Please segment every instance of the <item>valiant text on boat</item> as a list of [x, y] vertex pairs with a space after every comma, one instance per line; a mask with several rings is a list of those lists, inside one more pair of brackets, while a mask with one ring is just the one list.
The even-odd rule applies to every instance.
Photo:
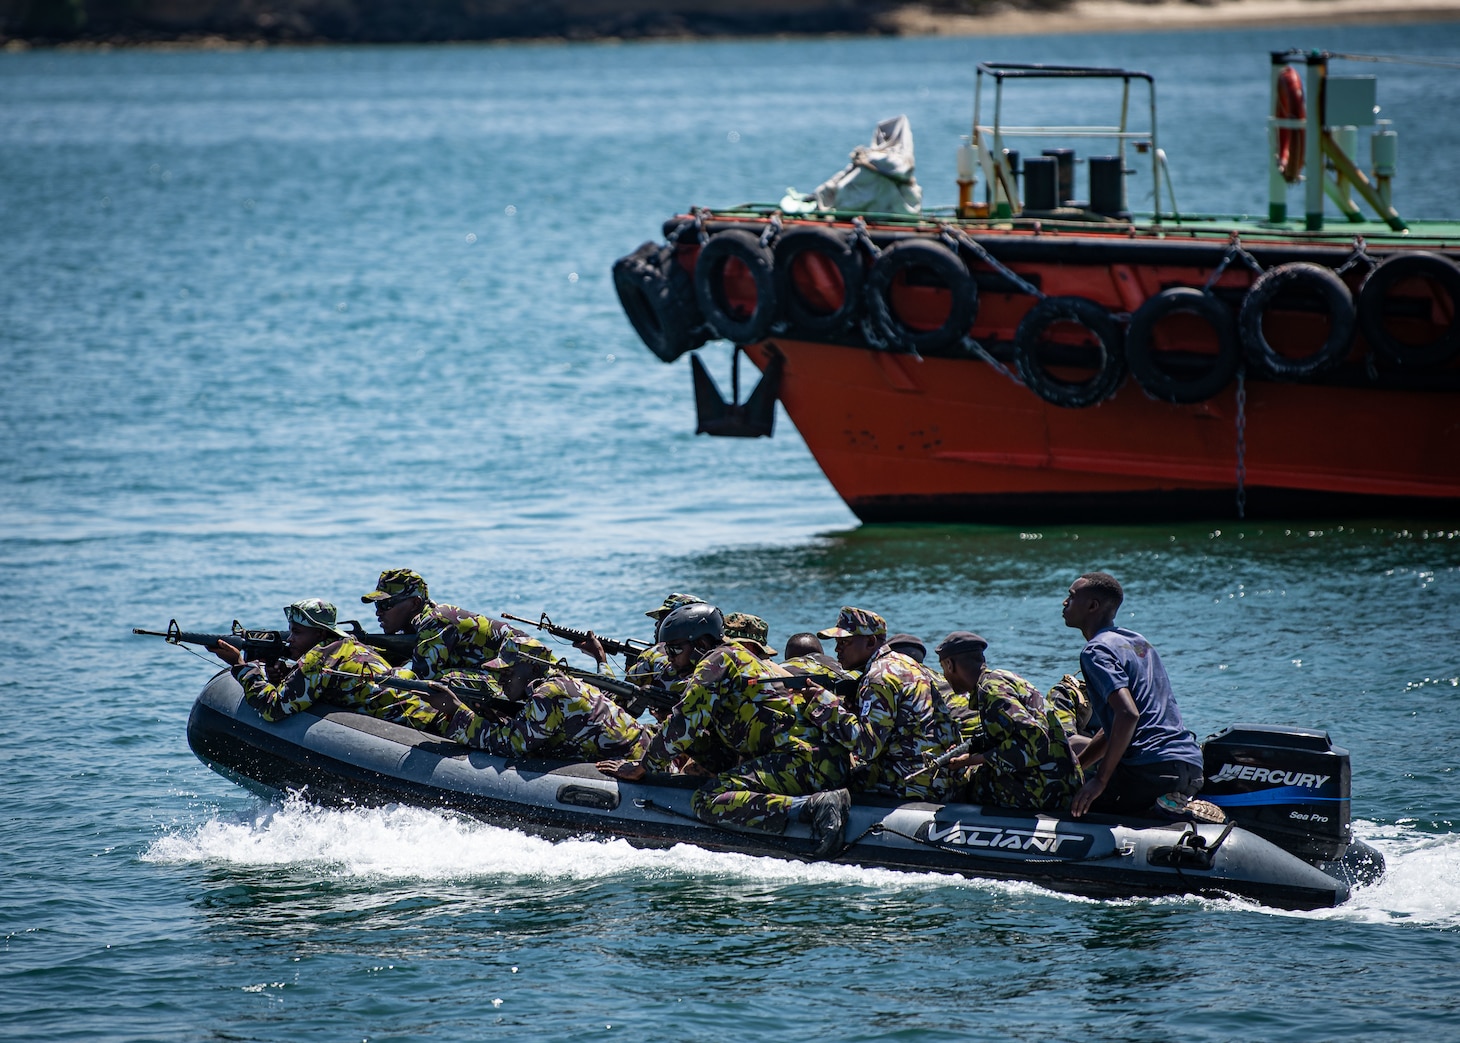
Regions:
[[[1132, 69], [979, 64], [972, 133], [958, 153], [958, 205], [943, 212], [922, 209], [905, 121], [886, 121], [844, 172], [811, 194], [773, 204], [691, 210], [665, 222], [665, 244], [648, 243], [614, 264], [615, 284], [627, 316], [648, 347], [668, 363], [716, 338], [733, 342], [731, 399], [726, 402], [698, 355], [691, 356], [700, 433], [769, 436], [779, 400], [836, 490], [861, 519], [1032, 522], [1097, 516], [1106, 521], [1341, 512], [1453, 512], [1460, 503], [1460, 222], [1406, 221], [1392, 205], [1399, 139], [1390, 121], [1378, 119], [1376, 78], [1332, 75], [1331, 63], [1363, 56], [1285, 50], [1271, 55], [1269, 205], [1266, 221], [1181, 213], [1157, 128], [1154, 79]], [[1103, 124], [1017, 125], [1006, 117], [1016, 95], [1073, 80], [1111, 89], [1116, 114]], [[1127, 179], [1138, 171], [1148, 179], [1153, 212], [1134, 215], [1127, 204]], [[742, 354], [764, 373], [754, 391], [741, 399], [739, 370]], [[1077, 163], [1088, 169], [1088, 199], [1075, 199]], [[1289, 186], [1301, 186], [1302, 215], [1288, 214]], [[1107, 154], [1080, 157], [1070, 142], [1090, 143]], [[1368, 135], [1369, 171], [1359, 162], [1361, 136]]]

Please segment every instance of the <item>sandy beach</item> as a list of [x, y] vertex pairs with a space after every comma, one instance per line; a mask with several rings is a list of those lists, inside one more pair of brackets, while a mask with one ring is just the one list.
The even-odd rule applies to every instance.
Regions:
[[912, 4], [886, 16], [887, 26], [902, 35], [953, 35], [984, 36], [1053, 33], [1119, 32], [1344, 24], [1393, 24], [1460, 20], [1460, 0], [1221, 0], [1211, 3], [1196, 3], [1183, 0], [1138, 3], [1121, 0], [1078, 0], [1058, 12], [1020, 9], [1010, 3], [1005, 10], [976, 15], [938, 11]]

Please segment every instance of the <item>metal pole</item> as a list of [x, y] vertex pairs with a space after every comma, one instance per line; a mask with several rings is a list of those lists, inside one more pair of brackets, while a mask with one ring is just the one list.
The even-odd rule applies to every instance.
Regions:
[[1322, 231], [1324, 202], [1324, 174], [1322, 150], [1322, 135], [1324, 127], [1323, 96], [1326, 73], [1326, 54], [1312, 50], [1307, 56], [1307, 73], [1305, 86], [1306, 100], [1306, 116], [1305, 165], [1306, 171], [1305, 226], [1308, 231]]

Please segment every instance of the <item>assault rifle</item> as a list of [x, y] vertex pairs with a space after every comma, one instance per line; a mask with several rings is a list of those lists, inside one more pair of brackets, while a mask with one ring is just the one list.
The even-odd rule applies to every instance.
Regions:
[[[506, 613], [502, 614], [505, 619], [527, 624], [574, 643], [587, 640], [588, 631], [555, 624], [544, 611], [538, 620], [533, 620]], [[633, 638], [620, 641], [598, 635], [594, 635], [607, 655], [623, 655], [633, 659], [653, 646], [649, 643]]]
[[[219, 640], [244, 651], [246, 659], [267, 662], [282, 658], [287, 653], [287, 639], [284, 630], [247, 630], [235, 619], [229, 634], [183, 632], [174, 618], [163, 633], [133, 627], [133, 634], [164, 637], [170, 644], [195, 644], [216, 652]], [[365, 632], [357, 621], [351, 620], [339, 625], [350, 627], [353, 639], [377, 650], [395, 666], [407, 661], [413, 653], [417, 638], [416, 634], [385, 635]]]
[[366, 632], [357, 620], [347, 620], [338, 625], [342, 627], [348, 626], [352, 638], [376, 650], [393, 665], [401, 665], [409, 661], [413, 656], [419, 637], [418, 633], [387, 634]]
[[226, 634], [187, 632], [182, 631], [174, 618], [169, 623], [166, 632], [152, 631], [134, 627], [132, 633], [139, 635], [164, 637], [169, 644], [188, 644], [199, 645], [216, 652], [220, 641], [242, 650], [248, 659], [268, 662], [282, 658], [287, 653], [287, 642], [283, 632], [276, 630], [246, 630], [237, 620], [233, 621], [232, 630]]
[[929, 761], [921, 768], [905, 776], [903, 781], [908, 782], [921, 775], [941, 769], [947, 765], [951, 760], [966, 754], [974, 754], [986, 752], [994, 747], [990, 743], [980, 742], [970, 739], [962, 742], [949, 749], [937, 757]]

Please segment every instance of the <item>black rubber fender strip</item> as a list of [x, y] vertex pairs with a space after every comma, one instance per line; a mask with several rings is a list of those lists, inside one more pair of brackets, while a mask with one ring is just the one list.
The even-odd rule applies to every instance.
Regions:
[[[776, 296], [781, 316], [796, 333], [815, 336], [834, 336], [856, 321], [862, 310], [865, 279], [864, 262], [851, 237], [826, 228], [806, 227], [790, 229], [780, 236], [774, 247]], [[840, 306], [830, 312], [823, 312], [804, 300], [797, 289], [793, 278], [796, 262], [806, 254], [813, 254], [833, 265], [842, 283], [843, 297]]]
[[[1376, 351], [1393, 362], [1407, 367], [1438, 368], [1450, 362], [1460, 351], [1460, 266], [1439, 254], [1420, 252], [1393, 254], [1369, 273], [1360, 290], [1357, 300], [1359, 325], [1368, 344]], [[1434, 340], [1425, 343], [1405, 342], [1394, 336], [1385, 325], [1386, 301], [1398, 284], [1412, 278], [1425, 278], [1437, 285], [1449, 298], [1451, 322]]]
[[[1034, 305], [1021, 321], [1015, 336], [1015, 359], [1021, 378], [1028, 387], [1048, 403], [1067, 408], [1083, 408], [1101, 403], [1116, 391], [1125, 378], [1126, 368], [1121, 329], [1110, 314], [1098, 303], [1080, 296], [1045, 297]], [[1057, 323], [1067, 323], [1085, 327], [1098, 342], [1101, 354], [1100, 363], [1091, 379], [1080, 382], [1067, 382], [1049, 373], [1040, 361], [1040, 349], [1044, 346], [1046, 333]]]
[[647, 347], [664, 362], [672, 362], [685, 353], [703, 344], [707, 338], [689, 274], [678, 264], [673, 248], [645, 242], [633, 253], [617, 260], [613, 267], [614, 286], [626, 316]]
[[[976, 283], [961, 259], [940, 242], [926, 239], [903, 239], [884, 250], [874, 263], [867, 278], [866, 307], [877, 331], [892, 347], [918, 353], [938, 351], [958, 342], [967, 334], [977, 315], [978, 299]], [[897, 276], [915, 268], [926, 269], [950, 294], [950, 311], [940, 326], [931, 330], [918, 330], [906, 324], [891, 305], [890, 292]]]
[[[1269, 375], [1280, 379], [1303, 380], [1335, 367], [1347, 355], [1355, 330], [1355, 307], [1348, 288], [1333, 270], [1317, 265], [1297, 261], [1269, 269], [1256, 279], [1243, 301], [1238, 321], [1241, 340], [1249, 362]], [[1296, 358], [1285, 355], [1276, 350], [1267, 339], [1263, 329], [1263, 317], [1282, 295], [1292, 296], [1296, 293], [1311, 294], [1321, 301], [1330, 321], [1329, 335], [1322, 346], [1311, 354]]]
[[[1143, 390], [1156, 399], [1172, 403], [1186, 404], [1204, 401], [1214, 396], [1231, 382], [1241, 361], [1241, 348], [1231, 310], [1211, 293], [1192, 287], [1171, 287], [1148, 298], [1133, 314], [1125, 339], [1125, 355], [1130, 371]], [[1217, 352], [1206, 371], [1189, 376], [1174, 375], [1158, 365], [1154, 341], [1155, 326], [1170, 315], [1182, 313], [1194, 315], [1211, 327], [1217, 342]]]
[[[776, 314], [774, 275], [774, 255], [769, 247], [762, 245], [757, 233], [743, 229], [732, 229], [716, 233], [702, 248], [696, 262], [693, 280], [695, 297], [706, 320], [721, 337], [742, 345], [761, 341], [768, 335]], [[724, 276], [726, 265], [734, 259], [746, 266], [755, 285], [756, 305], [748, 315], [738, 317], [727, 298]]]

